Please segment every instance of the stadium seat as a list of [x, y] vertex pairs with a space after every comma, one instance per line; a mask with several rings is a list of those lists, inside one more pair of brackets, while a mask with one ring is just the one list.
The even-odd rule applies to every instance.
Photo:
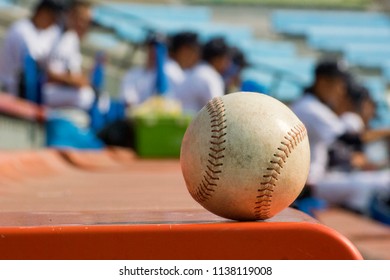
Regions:
[[190, 6], [167, 5], [147, 4], [141, 4], [119, 3], [114, 3], [110, 4], [106, 4], [100, 5], [95, 8], [101, 12], [108, 13], [118, 13], [124, 16], [142, 19], [159, 18], [159, 19], [184, 21], [195, 22], [193, 21], [204, 22], [211, 20], [211, 11], [208, 7]]
[[306, 33], [308, 45], [316, 49], [328, 51], [343, 51], [344, 45], [360, 44], [368, 42], [371, 44], [385, 44], [390, 43], [390, 28], [388, 27], [377, 28], [373, 27], [366, 27], [362, 28], [354, 27], [342, 27], [334, 28], [334, 26], [316, 26], [314, 27], [309, 27]]
[[105, 49], [103, 50], [108, 50], [117, 47], [120, 43], [119, 39], [113, 34], [109, 33], [93, 32], [91, 32], [86, 36], [85, 41], [86, 41], [91, 44], [98, 48]]
[[302, 93], [302, 88], [306, 85], [298, 79], [291, 78], [287, 72], [282, 72], [275, 69], [271, 70], [267, 69], [255, 68], [247, 68], [242, 74], [242, 79], [255, 81], [263, 85], [267, 91], [266, 93], [278, 99], [283, 102], [289, 103], [297, 99]]
[[296, 48], [294, 44], [289, 42], [280, 42], [268, 40], [251, 39], [247, 40], [237, 41], [233, 43], [243, 51], [249, 60], [258, 58], [278, 57], [294, 57], [297, 53]]
[[296, 36], [304, 36], [309, 28], [315, 26], [352, 27], [373, 27], [377, 28], [390, 26], [390, 20], [388, 16], [382, 13], [366, 12], [359, 12], [345, 11], [341, 12], [331, 11], [309, 10], [277, 10], [271, 14], [271, 23], [274, 30], [279, 33], [283, 33]]
[[211, 16], [211, 11], [205, 7], [187, 7], [158, 5], [136, 4], [121, 4], [115, 3], [113, 4], [105, 4], [96, 6], [93, 11], [93, 18], [96, 23], [104, 27], [113, 29], [120, 37], [128, 41], [139, 43], [145, 39], [148, 31], [152, 30], [165, 33], [178, 32], [187, 26], [191, 26], [194, 22], [203, 23], [208, 22]]
[[344, 56], [348, 62], [354, 65], [365, 67], [381, 68], [385, 62], [390, 60], [390, 50], [387, 43], [360, 43], [358, 44], [346, 44], [343, 48]]
[[305, 85], [309, 84], [312, 80], [312, 74], [314, 67], [315, 63], [314, 59], [307, 57], [294, 56], [290, 57], [268, 56], [254, 56], [249, 59], [251, 63], [259, 68], [268, 68], [272, 72], [282, 72], [284, 76], [290, 80], [295, 80], [300, 84]]

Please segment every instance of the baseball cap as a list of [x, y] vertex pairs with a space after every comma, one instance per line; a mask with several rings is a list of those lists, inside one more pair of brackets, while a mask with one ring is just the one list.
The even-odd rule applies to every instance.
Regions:
[[323, 76], [336, 77], [340, 77], [347, 78], [349, 74], [348, 66], [347, 65], [345, 61], [336, 59], [324, 59], [320, 61], [316, 64], [315, 71], [315, 76]]

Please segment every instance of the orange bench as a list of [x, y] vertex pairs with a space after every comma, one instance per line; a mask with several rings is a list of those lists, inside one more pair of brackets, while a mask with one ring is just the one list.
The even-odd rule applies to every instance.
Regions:
[[316, 214], [319, 221], [324, 224], [336, 230], [349, 239], [357, 247], [364, 257], [366, 259], [390, 259], [390, 226], [381, 223], [359, 214], [354, 213], [350, 211], [338, 208], [331, 208], [324, 211], [320, 211]]
[[[29, 153], [7, 153], [8, 161], [13, 161], [12, 165], [0, 164], [0, 259], [361, 259], [361, 255], [350, 241], [332, 229], [319, 223], [305, 214], [293, 209], [287, 209], [268, 221], [249, 222], [237, 222], [218, 217], [205, 210], [192, 199], [185, 188], [178, 160], [138, 160], [130, 153], [118, 150], [110, 150], [95, 154], [90, 152], [62, 152], [43, 150]], [[1, 180], [4, 169], [14, 175], [8, 180]], [[0, 158], [5, 160], [4, 153], [0, 153]]]

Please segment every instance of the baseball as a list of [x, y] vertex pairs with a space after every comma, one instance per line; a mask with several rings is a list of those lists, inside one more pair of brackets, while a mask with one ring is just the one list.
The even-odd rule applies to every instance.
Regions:
[[276, 99], [263, 94], [247, 92], [239, 92], [212, 99], [198, 114], [189, 125], [182, 141], [180, 160], [182, 171], [187, 188], [192, 197], [206, 209], [215, 214], [225, 218], [236, 220], [261, 220], [268, 219], [289, 206], [297, 197], [305, 184], [309, 171], [310, 155], [308, 138], [305, 127], [295, 114], [285, 105]]

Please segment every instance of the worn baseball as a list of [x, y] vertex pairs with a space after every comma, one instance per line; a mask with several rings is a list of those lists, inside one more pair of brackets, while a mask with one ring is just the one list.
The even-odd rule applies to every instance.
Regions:
[[212, 99], [198, 114], [189, 125], [183, 139], [180, 158], [182, 172], [189, 192], [193, 198], [205, 208], [211, 212], [222, 217], [235, 220], [259, 220], [268, 219], [289, 206], [299, 195], [306, 181], [309, 170], [310, 156], [309, 145], [306, 128], [294, 113], [285, 105], [276, 99], [263, 94], [247, 92], [239, 92]]

